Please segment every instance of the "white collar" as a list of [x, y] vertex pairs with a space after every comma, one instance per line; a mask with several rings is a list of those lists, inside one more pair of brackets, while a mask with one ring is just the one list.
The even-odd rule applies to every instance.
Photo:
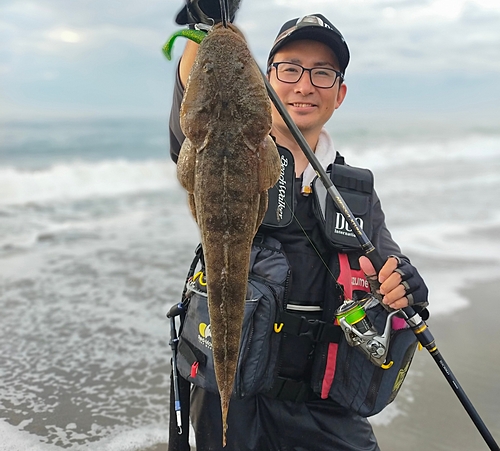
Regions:
[[[317, 145], [315, 151], [315, 155], [321, 165], [325, 170], [329, 165], [335, 161], [336, 153], [333, 142], [327, 131], [323, 128], [320, 133]], [[310, 163], [309, 163], [303, 173], [302, 180], [302, 187], [301, 192], [307, 194], [311, 193], [311, 184], [316, 175], [316, 173]]]

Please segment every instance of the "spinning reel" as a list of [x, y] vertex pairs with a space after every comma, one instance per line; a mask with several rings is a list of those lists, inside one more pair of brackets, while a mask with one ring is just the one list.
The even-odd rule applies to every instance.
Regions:
[[384, 369], [391, 368], [393, 361], [386, 362], [391, 334], [392, 317], [398, 313], [398, 311], [392, 311], [387, 317], [383, 333], [380, 335], [368, 317], [366, 311], [380, 302], [370, 294], [358, 301], [351, 300], [347, 300], [336, 310], [336, 318], [345, 335], [348, 344], [361, 350], [369, 359], [374, 364]]

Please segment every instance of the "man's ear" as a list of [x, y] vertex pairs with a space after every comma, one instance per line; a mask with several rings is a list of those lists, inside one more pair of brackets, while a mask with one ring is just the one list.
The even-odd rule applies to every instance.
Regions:
[[340, 106], [343, 102], [347, 93], [347, 87], [345, 83], [342, 83], [339, 88], [337, 95], [335, 106], [335, 109], [339, 108]]

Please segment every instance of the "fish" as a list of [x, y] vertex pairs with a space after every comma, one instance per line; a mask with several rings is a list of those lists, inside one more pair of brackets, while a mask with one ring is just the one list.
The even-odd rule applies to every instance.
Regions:
[[227, 417], [237, 366], [247, 287], [252, 241], [264, 217], [268, 203], [268, 189], [275, 185], [279, 178], [281, 166], [279, 153], [269, 133], [271, 129], [271, 106], [262, 75], [248, 47], [242, 32], [230, 22], [226, 28], [221, 24], [215, 25], [202, 40], [187, 82], [180, 112], [180, 123], [186, 138], [181, 148], [177, 164], [177, 178], [187, 192], [189, 205], [200, 231], [204, 257], [215, 373], [221, 401], [223, 447], [226, 443]]

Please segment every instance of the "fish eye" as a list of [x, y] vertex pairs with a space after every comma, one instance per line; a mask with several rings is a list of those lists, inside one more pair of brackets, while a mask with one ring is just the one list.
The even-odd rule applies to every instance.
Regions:
[[245, 64], [241, 61], [237, 61], [234, 66], [234, 69], [238, 72], [243, 72], [245, 68]]
[[209, 73], [207, 72], [212, 72], [214, 68], [214, 66], [212, 62], [208, 62], [203, 65], [203, 71]]

